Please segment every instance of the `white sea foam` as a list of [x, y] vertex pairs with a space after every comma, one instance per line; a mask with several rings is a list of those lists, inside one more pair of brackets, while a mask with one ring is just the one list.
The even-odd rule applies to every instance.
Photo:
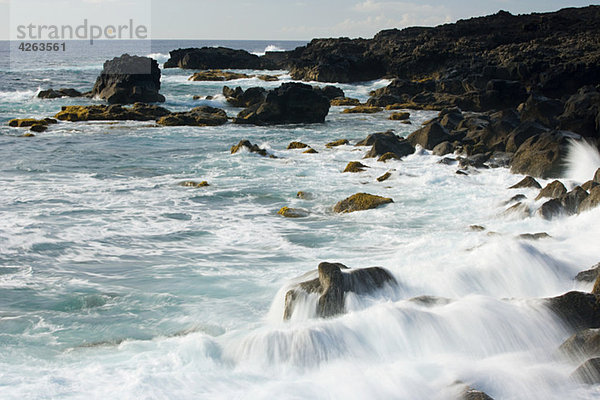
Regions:
[[600, 167], [600, 154], [598, 148], [594, 145], [584, 140], [571, 140], [569, 144], [568, 154], [566, 159], [567, 167], [566, 177], [580, 184], [592, 179], [596, 170]]
[[265, 52], [281, 52], [286, 50], [274, 45], [268, 45], [262, 52], [258, 51], [256, 52], [252, 52], [252, 54], [259, 56], [263, 56], [267, 53]]

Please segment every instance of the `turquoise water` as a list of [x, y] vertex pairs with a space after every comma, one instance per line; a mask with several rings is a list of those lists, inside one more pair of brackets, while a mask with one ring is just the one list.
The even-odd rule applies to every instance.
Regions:
[[[11, 117], [49, 117], [68, 104], [93, 104], [98, 100], [71, 99], [37, 100], [38, 89], [66, 87], [89, 91], [105, 59], [120, 55], [122, 49], [107, 47], [99, 53], [86, 53], [51, 70], [31, 62], [21, 71], [2, 69], [0, 96], [0, 350], [0, 397], [42, 399], [120, 398], [125, 399], [271, 398], [444, 399], [456, 395], [452, 383], [459, 379], [499, 399], [598, 398], [598, 389], [578, 386], [568, 378], [578, 364], [556, 356], [555, 350], [569, 334], [538, 300], [574, 289], [589, 290], [589, 285], [576, 284], [571, 277], [599, 261], [596, 245], [599, 211], [552, 221], [503, 215], [505, 201], [517, 193], [506, 188], [521, 179], [504, 169], [477, 171], [468, 176], [455, 175], [456, 167], [438, 164], [439, 158], [421, 151], [400, 161], [361, 160], [367, 148], [350, 146], [326, 149], [327, 142], [345, 137], [353, 143], [374, 132], [392, 129], [406, 136], [435, 113], [411, 110], [411, 126], [388, 120], [389, 112], [371, 115], [342, 115], [343, 107], [332, 107], [325, 124], [264, 127], [227, 125], [219, 127], [160, 127], [148, 122], [60, 123], [34, 138], [21, 138], [22, 131], [5, 125]], [[312, 318], [310, 310], [283, 323], [283, 296], [293, 279], [315, 269], [320, 261], [342, 262], [351, 267], [384, 266], [401, 282], [398, 290], [362, 297], [348, 296], [348, 314], [327, 321]], [[193, 71], [163, 70], [162, 89], [169, 110], [184, 110], [203, 104], [223, 107], [231, 117], [240, 110], [228, 107], [221, 95], [222, 83], [187, 81]], [[336, 216], [330, 209], [338, 201], [358, 191], [392, 197], [395, 202], [375, 210]], [[229, 148], [244, 138], [267, 148], [279, 158], [270, 159], [244, 152], [231, 156]], [[348, 96], [366, 100], [370, 90], [387, 85], [386, 80], [341, 86]], [[308, 218], [286, 219], [276, 214], [283, 205], [307, 210]], [[305, 141], [320, 153], [311, 155], [285, 148], [293, 140]], [[371, 167], [361, 174], [342, 174], [346, 164], [357, 159]], [[164, 63], [168, 50], [189, 45], [170, 42], [149, 53]], [[409, 299], [425, 294], [449, 299], [429, 307]], [[548, 232], [552, 238], [535, 242], [516, 239], [516, 234]], [[243, 79], [229, 85], [275, 87], [282, 83]], [[180, 187], [183, 180], [208, 180], [207, 188]], [[263, 42], [239, 45], [257, 53], [273, 43]], [[299, 189], [313, 194], [313, 200], [297, 199]], [[375, 178], [390, 170], [393, 178], [381, 183]], [[487, 227], [483, 233], [468, 229], [473, 223]], [[193, 95], [215, 96], [214, 100], [192, 100]], [[525, 190], [531, 206], [537, 191]], [[285, 71], [278, 71], [283, 82], [291, 80]]]

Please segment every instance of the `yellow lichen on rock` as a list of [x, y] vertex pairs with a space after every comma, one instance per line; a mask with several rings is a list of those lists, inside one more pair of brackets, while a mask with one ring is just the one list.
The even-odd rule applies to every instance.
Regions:
[[334, 212], [339, 213], [347, 213], [364, 210], [372, 209], [388, 203], [393, 203], [393, 199], [366, 193], [357, 193], [337, 203], [334, 207]]

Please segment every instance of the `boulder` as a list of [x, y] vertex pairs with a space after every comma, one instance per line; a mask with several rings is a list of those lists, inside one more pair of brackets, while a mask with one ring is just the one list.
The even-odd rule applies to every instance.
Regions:
[[559, 197], [559, 199], [566, 213], [571, 214], [577, 213], [581, 203], [588, 197], [588, 193], [583, 189], [579, 185], [569, 192]]
[[578, 92], [570, 97], [565, 104], [564, 113], [559, 118], [559, 125], [561, 129], [572, 131], [586, 137], [598, 137], [600, 130], [597, 118], [600, 112], [600, 94], [594, 86], [587, 86], [578, 90]]
[[334, 207], [334, 212], [339, 213], [348, 213], [358, 211], [373, 209], [385, 204], [393, 203], [393, 199], [365, 193], [357, 193], [337, 203]]
[[509, 189], [528, 188], [536, 188], [540, 189], [542, 188], [540, 184], [534, 178], [530, 176], [527, 176], [514, 185], [510, 187], [509, 188]]
[[41, 119], [27, 118], [22, 119], [13, 119], [8, 122], [9, 127], [17, 127], [21, 128], [26, 127], [30, 127], [38, 125], [46, 125], [58, 122], [56, 120], [49, 118]]
[[308, 148], [307, 150], [303, 151], [303, 154], [318, 154], [318, 150], [317, 152], [316, 150], [312, 148]]
[[560, 200], [556, 199], [551, 199], [543, 204], [537, 211], [538, 215], [547, 220], [551, 220], [565, 213], [565, 210]]
[[577, 274], [577, 275], [574, 279], [577, 281], [592, 282], [596, 281], [596, 280], [600, 274], [600, 262], [589, 269], [581, 272]]
[[35, 124], [30, 127], [30, 131], [38, 133], [44, 132], [48, 129], [48, 125], [46, 124]]
[[352, 98], [344, 97], [342, 98], [335, 98], [331, 100], [330, 101], [330, 105], [333, 106], [355, 106], [360, 105], [360, 100], [355, 98]]
[[142, 103], [136, 103], [132, 106], [126, 107], [119, 105], [112, 105], [68, 106], [63, 106], [60, 112], [55, 115], [55, 118], [65, 121], [77, 122], [80, 121], [97, 121], [120, 120], [125, 120], [146, 121], [157, 120], [163, 117], [171, 114], [171, 112], [165, 108], [153, 105], [149, 105]]
[[595, 385], [600, 384], [600, 358], [593, 358], [586, 361], [582, 364], [572, 373], [571, 377], [579, 382], [591, 385]]
[[596, 182], [592, 180], [590, 180], [581, 185], [581, 188], [589, 192], [593, 187], [598, 186], [600, 185], [600, 183]]
[[252, 54], [244, 50], [237, 50], [221, 47], [204, 47], [202, 48], [194, 48], [178, 49], [170, 52], [170, 57], [164, 65], [165, 68], [199, 69], [199, 70], [220, 69], [277, 69], [277, 67], [270, 61]]
[[595, 186], [590, 190], [589, 194], [580, 204], [578, 209], [578, 213], [586, 211], [596, 207], [600, 204], [600, 186]]
[[365, 139], [357, 143], [356, 146], [372, 145], [372, 147], [369, 152], [368, 151], [364, 158], [374, 158], [389, 153], [393, 153], [398, 159], [414, 153], [415, 149], [407, 140], [399, 139], [391, 130], [386, 132], [376, 133], [370, 135]]
[[187, 112], [182, 112], [172, 113], [160, 118], [157, 122], [159, 125], [170, 126], [217, 126], [225, 124], [227, 121], [227, 116], [224, 110], [208, 106], [200, 106], [202, 107], [197, 107]]
[[568, 138], [573, 136], [566, 133], [557, 131], [542, 133], [529, 138], [521, 145], [514, 155], [510, 163], [511, 172], [520, 174], [529, 175], [545, 178], [556, 177], [561, 176], [564, 166], [564, 162], [568, 149]]
[[592, 328], [600, 328], [600, 298], [596, 294], [573, 291], [547, 300], [548, 307], [575, 331]]
[[524, 240], [537, 240], [551, 238], [551, 237], [548, 233], [544, 232], [540, 232], [536, 233], [526, 233], [518, 235], [517, 238]]
[[567, 190], [565, 186], [559, 180], [555, 180], [545, 186], [539, 193], [535, 200], [539, 200], [545, 197], [553, 199], [558, 198], [566, 194]]
[[380, 182], [386, 181], [386, 180], [390, 178], [392, 174], [389, 171], [385, 173], [377, 178], [377, 181]]
[[449, 133], [440, 123], [436, 121], [428, 124], [408, 136], [407, 139], [411, 145], [416, 146], [417, 144], [428, 150], [431, 150], [440, 143], [451, 140]]
[[39, 98], [48, 99], [52, 99], [66, 97], [80, 97], [84, 94], [72, 88], [62, 88], [57, 90], [52, 89], [44, 90], [40, 91], [37, 96]]
[[343, 90], [335, 86], [331, 85], [328, 85], [324, 87], [314, 87], [314, 90], [320, 93], [324, 96], [329, 100], [333, 100], [337, 98], [345, 98], [345, 94]]
[[397, 120], [401, 121], [408, 120], [410, 117], [410, 113], [406, 112], [395, 112], [391, 114], [389, 118], [391, 120]]
[[350, 161], [344, 170], [344, 173], [348, 172], [355, 173], [362, 172], [366, 169], [364, 168], [369, 168], [369, 167], [357, 161]]
[[291, 318], [298, 299], [302, 293], [313, 293], [319, 295], [316, 312], [317, 316], [323, 318], [330, 318], [345, 312], [345, 295], [349, 292], [359, 295], [368, 295], [388, 285], [393, 287], [398, 285], [396, 279], [385, 269], [378, 267], [351, 270], [343, 264], [323, 262], [318, 265], [318, 278], [300, 283], [286, 293], [285, 302], [284, 321]]
[[256, 153], [262, 156], [266, 156], [268, 155], [267, 151], [254, 144], [247, 140], [241, 140], [238, 144], [231, 147], [231, 154], [234, 154], [238, 152], [243, 148], [252, 153]]
[[147, 103], [158, 102], [164, 102], [165, 98], [160, 93], [159, 95], [161, 72], [156, 61], [147, 57], [129, 56], [127, 53], [121, 56], [105, 62], [103, 69], [92, 90], [91, 95], [105, 100], [112, 104], [129, 104], [137, 102]]
[[599, 167], [596, 171], [592, 180], [594, 181], [592, 182], [600, 183], [600, 169]]
[[587, 330], [580, 331], [574, 334], [561, 344], [559, 350], [564, 354], [574, 358], [589, 357], [595, 357], [600, 356], [600, 329], [585, 329]]
[[505, 150], [509, 152], [516, 152], [523, 143], [530, 138], [540, 134], [549, 131], [546, 127], [534, 121], [526, 121], [517, 126], [514, 130], [509, 133], [506, 139]]
[[448, 141], [444, 141], [435, 146], [432, 151], [432, 154], [438, 156], [443, 156], [445, 155], [454, 153], [455, 149], [455, 146]]
[[330, 142], [325, 145], [327, 148], [331, 148], [343, 145], [348, 145], [349, 143], [350, 142], [346, 139], [341, 139], [334, 141]]
[[400, 158], [399, 156], [392, 152], [387, 152], [380, 156], [377, 161], [380, 162], [386, 162], [386, 161], [394, 159], [395, 160], [399, 160]]
[[301, 218], [306, 217], [308, 216], [308, 212], [304, 210], [295, 208], [283, 207], [278, 211], [278, 213], [277, 214], [287, 218]]
[[257, 104], [264, 102], [266, 97], [267, 93], [266, 89], [259, 87], [251, 87], [244, 91], [241, 87], [237, 87], [234, 89], [229, 88], [228, 86], [224, 86], [222, 92], [225, 97], [227, 102], [231, 105], [235, 107], [250, 107]]
[[344, 108], [343, 113], [365, 113], [367, 114], [378, 113], [384, 110], [380, 107], [364, 105], [359, 105], [354, 107], [345, 109]]
[[284, 83], [279, 88], [269, 91], [264, 101], [253, 105], [241, 111], [234, 120], [234, 123], [241, 124], [267, 125], [272, 124], [299, 123], [323, 123], [330, 107], [329, 100], [309, 85], [298, 83]]
[[292, 141], [287, 147], [288, 150], [293, 149], [304, 149], [309, 147], [308, 145], [301, 142], [296, 141]]
[[562, 101], [555, 99], [550, 99], [542, 95], [531, 94], [521, 108], [521, 121], [539, 122], [549, 128], [555, 128], [558, 122], [558, 118], [563, 112], [565, 107]]

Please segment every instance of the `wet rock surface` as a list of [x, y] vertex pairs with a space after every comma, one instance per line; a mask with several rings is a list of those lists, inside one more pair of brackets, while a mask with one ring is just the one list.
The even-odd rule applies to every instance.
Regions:
[[350, 292], [360, 295], [369, 294], [381, 289], [385, 285], [396, 286], [398, 281], [385, 269], [378, 267], [359, 269], [351, 269], [340, 263], [321, 262], [318, 267], [318, 278], [300, 283], [294, 288], [286, 292], [285, 303], [284, 320], [290, 319], [301, 293], [313, 293], [319, 295], [316, 312], [317, 316], [323, 318], [333, 317], [345, 312], [344, 302], [346, 293]]

